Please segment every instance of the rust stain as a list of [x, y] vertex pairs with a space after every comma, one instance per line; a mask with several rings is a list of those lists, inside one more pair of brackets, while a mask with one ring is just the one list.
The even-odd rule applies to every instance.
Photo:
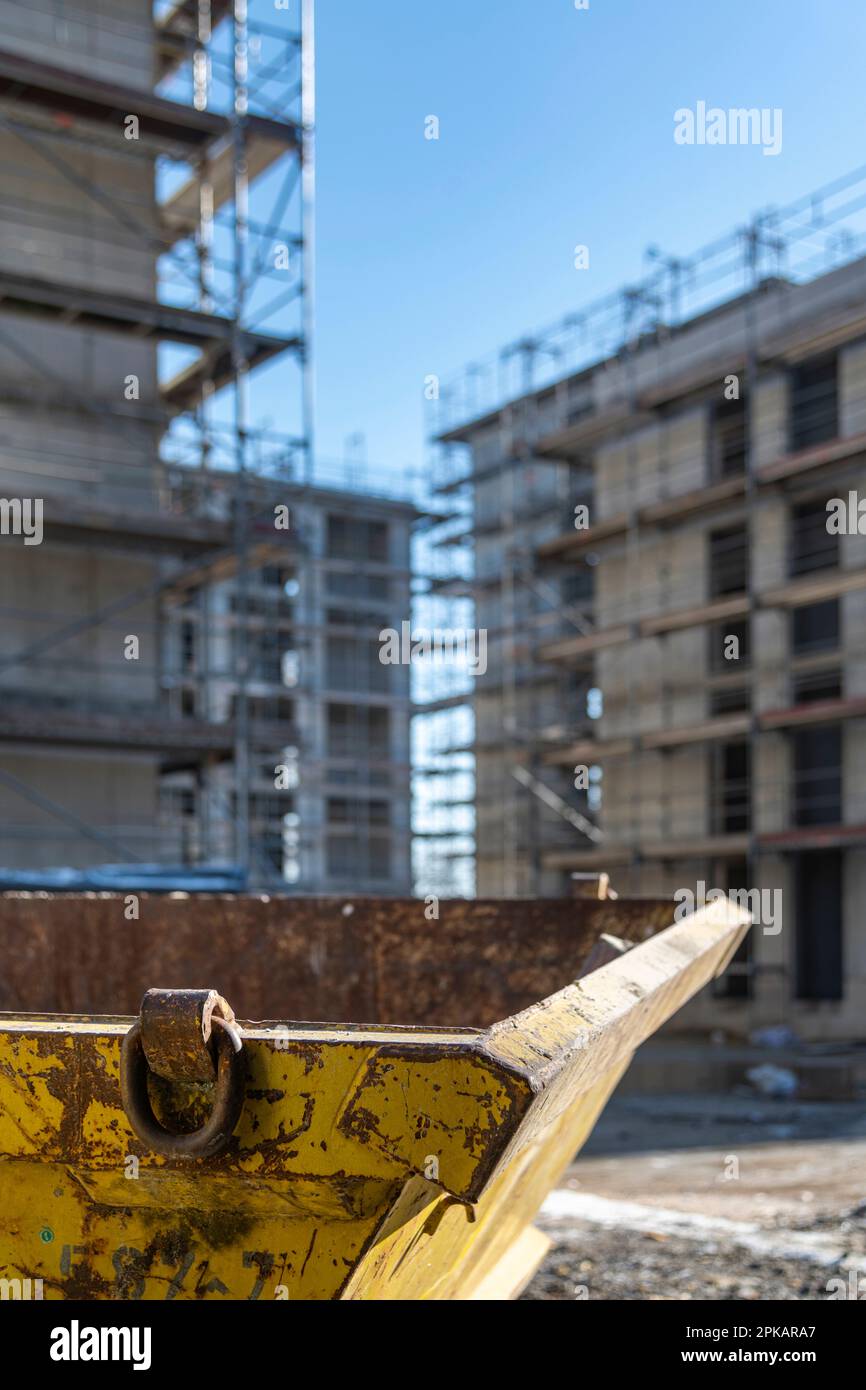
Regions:
[[[345, 914], [346, 898], [260, 897], [249, 895], [141, 895], [139, 920], [125, 921], [123, 894], [0, 894], [0, 957], [5, 961], [0, 986], [0, 1010], [136, 1016], [144, 993], [156, 981], [216, 980], [240, 1017], [481, 1028], [517, 1012], [574, 980], [598, 936], [607, 930], [628, 941], [640, 941], [673, 922], [670, 900], [457, 900], [440, 902], [440, 916], [432, 932], [421, 900], [357, 898]], [[323, 1065], [314, 1047], [306, 1053], [310, 1071]]]

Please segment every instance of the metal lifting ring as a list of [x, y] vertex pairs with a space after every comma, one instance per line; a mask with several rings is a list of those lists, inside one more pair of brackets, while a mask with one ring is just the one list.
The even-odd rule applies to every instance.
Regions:
[[214, 1014], [211, 1022], [218, 1025], [214, 1037], [217, 1053], [212, 1112], [203, 1127], [191, 1133], [175, 1133], [166, 1129], [154, 1115], [148, 1091], [149, 1068], [142, 1041], [140, 1019], [136, 1020], [125, 1036], [122, 1044], [120, 1064], [120, 1085], [123, 1108], [135, 1134], [155, 1152], [174, 1158], [208, 1158], [216, 1156], [226, 1148], [240, 1117], [245, 1095], [245, 1059], [239, 1032], [232, 1025]]

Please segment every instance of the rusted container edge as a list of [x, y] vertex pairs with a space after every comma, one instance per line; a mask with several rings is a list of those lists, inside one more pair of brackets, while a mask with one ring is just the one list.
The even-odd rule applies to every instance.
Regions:
[[637, 943], [668, 926], [674, 918], [671, 900], [440, 900], [370, 898], [8, 893], [0, 895], [0, 1009], [12, 1012], [136, 1015], [146, 988], [216, 986], [231, 1002], [239, 1017], [289, 1019], [413, 1026], [484, 1027], [554, 993], [578, 976], [594, 942], [603, 931]]

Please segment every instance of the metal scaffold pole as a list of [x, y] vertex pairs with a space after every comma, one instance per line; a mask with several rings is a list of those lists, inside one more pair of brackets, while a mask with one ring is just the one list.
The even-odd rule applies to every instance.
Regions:
[[313, 355], [315, 316], [315, 193], [316, 189], [315, 144], [316, 97], [315, 76], [315, 0], [302, 0], [301, 74], [302, 174], [302, 233], [303, 357], [303, 390], [304, 482], [312, 481], [314, 469], [314, 456], [316, 399], [316, 382]]
[[246, 304], [248, 187], [246, 148], [246, 130], [248, 65], [247, 0], [234, 0], [232, 19], [233, 60], [232, 65], [232, 123], [234, 178], [233, 259], [234, 285], [234, 318], [232, 334], [232, 352], [235, 464], [236, 476], [234, 534], [237, 556], [236, 587], [236, 624], [234, 632], [235, 728], [234, 751], [235, 798], [235, 853], [239, 867], [247, 872], [250, 861], [250, 771], [248, 691], [249, 661], [247, 621], [248, 615], [247, 453], [248, 411], [248, 366], [243, 325]]

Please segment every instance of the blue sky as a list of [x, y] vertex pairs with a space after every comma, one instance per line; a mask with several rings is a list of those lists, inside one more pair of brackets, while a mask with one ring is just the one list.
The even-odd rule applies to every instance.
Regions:
[[[318, 451], [338, 458], [348, 434], [363, 432], [369, 461], [390, 470], [421, 465], [425, 456], [424, 376], [447, 376], [463, 364], [643, 273], [645, 247], [654, 242], [669, 253], [686, 253], [773, 203], [785, 203], [866, 161], [866, 94], [860, 69], [866, 36], [866, 7], [858, 0], [728, 0], [711, 6], [686, 0], [591, 0], [588, 12], [566, 0], [319, 0], [317, 27], [318, 110], [317, 301]], [[701, 100], [715, 106], [781, 107], [784, 143], [777, 158], [751, 146], [683, 147], [673, 141], [673, 111]], [[575, 271], [572, 250], [578, 241], [590, 247], [590, 271]], [[439, 141], [424, 140], [424, 121], [432, 113], [441, 121]], [[252, 0], [252, 14], [270, 19], [268, 0]], [[275, 385], [273, 421], [279, 427], [279, 401]]]

